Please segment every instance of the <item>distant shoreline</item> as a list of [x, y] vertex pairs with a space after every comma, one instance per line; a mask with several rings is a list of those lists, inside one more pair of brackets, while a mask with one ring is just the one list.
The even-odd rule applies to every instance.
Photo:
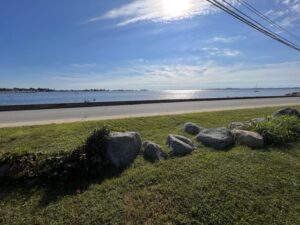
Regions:
[[122, 92], [129, 91], [133, 92], [134, 91], [149, 91], [145, 89], [137, 90], [122, 90], [124, 89], [117, 90], [99, 89], [92, 89], [74, 90], [58, 90], [52, 89], [46, 90], [42, 90], [20, 89], [5, 89], [7, 90], [0, 89], [0, 93], [47, 93], [64, 92], [113, 92], [117, 91]]
[[83, 92], [90, 92], [92, 91], [97, 92], [104, 91], [108, 91], [110, 90], [102, 89], [92, 89], [74, 90], [60, 90], [45, 88], [0, 88], [0, 92], [4, 92], [21, 93], [34, 93], [39, 92], [37, 93], [48, 92], [78, 92], [76, 91]]

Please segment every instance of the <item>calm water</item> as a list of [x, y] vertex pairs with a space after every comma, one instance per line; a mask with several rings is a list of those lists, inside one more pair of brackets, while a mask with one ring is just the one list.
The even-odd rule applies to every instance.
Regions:
[[34, 93], [0, 93], [0, 105], [9, 105], [32, 104], [61, 103], [75, 103], [87, 101], [92, 102], [120, 101], [133, 100], [149, 100], [172, 99], [182, 99], [205, 98], [232, 97], [268, 96], [283, 96], [288, 93], [295, 92], [300, 92], [300, 87], [295, 89], [257, 89], [259, 90], [251, 89], [214, 89], [192, 90], [156, 91], [118, 91], [96, 92], [56, 92]]

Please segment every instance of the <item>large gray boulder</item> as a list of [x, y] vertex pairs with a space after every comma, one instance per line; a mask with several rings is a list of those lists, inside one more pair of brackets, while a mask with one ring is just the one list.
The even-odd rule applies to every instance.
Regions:
[[259, 134], [255, 132], [243, 130], [235, 129], [232, 132], [237, 143], [247, 146], [254, 149], [258, 149], [263, 148], [264, 144], [264, 140], [262, 136]]
[[119, 168], [123, 168], [129, 166], [134, 160], [138, 154], [141, 148], [141, 138], [139, 134], [135, 132], [113, 132], [110, 134], [110, 138], [108, 142], [106, 152], [107, 158], [111, 161], [113, 165]]
[[286, 115], [293, 116], [297, 116], [300, 120], [300, 114], [298, 110], [297, 109], [289, 108], [284, 108], [282, 109], [281, 109], [273, 114], [273, 117], [285, 116]]
[[197, 124], [189, 122], [188, 122], [184, 124], [184, 129], [183, 127], [184, 132], [189, 133], [187, 134], [195, 135], [199, 133], [202, 128], [197, 125]]
[[195, 148], [191, 140], [183, 136], [177, 135], [169, 135], [167, 138], [166, 144], [167, 144], [170, 150], [170, 155], [175, 156], [183, 156], [191, 153]]
[[212, 128], [210, 129], [205, 129], [200, 131], [196, 138], [197, 141], [200, 142], [206, 146], [211, 147], [215, 149], [222, 150], [228, 149], [230, 147], [234, 145], [234, 138], [232, 134], [229, 129], [225, 128]]
[[247, 126], [246, 125], [244, 122], [231, 122], [229, 125], [229, 129], [232, 129], [230, 130], [235, 129], [242, 129]]
[[145, 159], [150, 161], [153, 162], [158, 161], [162, 161], [166, 159], [166, 155], [162, 150], [161, 146], [159, 146], [159, 145], [149, 141], [147, 141], [143, 143], [143, 154]]

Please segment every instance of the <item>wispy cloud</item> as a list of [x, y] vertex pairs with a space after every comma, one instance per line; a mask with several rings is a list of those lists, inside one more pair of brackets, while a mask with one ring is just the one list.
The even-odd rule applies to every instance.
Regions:
[[277, 21], [278, 21], [279, 24], [285, 27], [293, 27], [299, 24], [300, 18], [300, 0], [281, 0], [283, 1], [276, 0], [277, 4], [280, 8], [280, 10], [274, 10], [272, 9], [267, 12], [266, 15], [270, 16]]
[[[208, 87], [254, 87], [257, 82], [262, 86], [267, 87], [294, 86], [296, 83], [300, 85], [300, 79], [298, 75], [298, 72], [300, 68], [300, 62], [292, 62], [275, 64], [255, 65], [242, 65], [238, 64], [228, 65], [219, 65], [213, 62], [203, 62], [196, 65], [152, 65], [150, 69], [148, 66], [138, 68], [139, 74], [131, 77], [122, 78], [122, 85], [126, 84], [132, 87], [143, 87], [151, 89], [183, 89], [190, 88], [194, 89]], [[282, 82], [282, 78], [283, 74], [287, 79], [286, 83]]]
[[223, 43], [230, 44], [228, 43], [233, 43], [240, 40], [246, 39], [246, 37], [242, 36], [216, 36], [211, 38], [206, 42], [211, 43], [218, 42]]
[[[95, 73], [92, 75], [86, 76], [78, 74], [74, 75], [56, 76], [53, 79], [71, 88], [99, 88], [118, 89], [126, 87], [128, 89], [139, 89], [143, 88], [152, 89], [188, 89], [224, 87], [253, 88], [258, 82], [261, 87], [275, 87], [300, 86], [300, 78], [297, 73], [300, 69], [300, 61], [285, 62], [279, 63], [257, 65], [259, 64], [235, 64], [221, 65], [212, 61], [202, 61], [192, 64], [161, 64], [143, 63], [115, 69], [101, 74]], [[283, 75], [285, 79], [282, 79]]]
[[[144, 21], [162, 22], [166, 21], [179, 20], [185, 18], [189, 18], [200, 15], [206, 15], [219, 11], [206, 1], [196, 0], [182, 0], [178, 1], [170, 0], [135, 0], [132, 2], [117, 8], [111, 10], [102, 15], [88, 19], [86, 22], [87, 23], [95, 22], [101, 20], [107, 20], [114, 19], [118, 20], [117, 25], [119, 26], [123, 26], [134, 23]], [[228, 0], [234, 4], [235, 0]]]
[[228, 48], [224, 48], [223, 50], [223, 48], [211, 47], [204, 47], [206, 48], [202, 48], [202, 50], [207, 52], [210, 56], [227, 57], [235, 57], [241, 55], [241, 52], [237, 50]]
[[[213, 14], [220, 11], [207, 1], [195, 0], [182, 0], [178, 1], [172, 0], [133, 0], [132, 2], [112, 9], [101, 15], [90, 18], [83, 22], [85, 24], [105, 20], [116, 20], [117, 26], [123, 26], [143, 21], [160, 22], [167, 22], [200, 16]], [[274, 0], [278, 7], [273, 8], [266, 12], [265, 15], [269, 16], [285, 27], [293, 27], [300, 23], [300, 0]], [[239, 5], [236, 0], [226, 0], [233, 5]], [[218, 41], [225, 41], [227, 39], [217, 38]]]

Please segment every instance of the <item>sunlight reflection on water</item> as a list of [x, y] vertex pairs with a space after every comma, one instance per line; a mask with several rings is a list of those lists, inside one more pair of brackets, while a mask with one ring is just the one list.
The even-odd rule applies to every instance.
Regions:
[[196, 98], [200, 96], [202, 96], [205, 91], [206, 90], [166, 90], [161, 92], [165, 95], [163, 97], [167, 99], [170, 98], [183, 99], [187, 99]]

